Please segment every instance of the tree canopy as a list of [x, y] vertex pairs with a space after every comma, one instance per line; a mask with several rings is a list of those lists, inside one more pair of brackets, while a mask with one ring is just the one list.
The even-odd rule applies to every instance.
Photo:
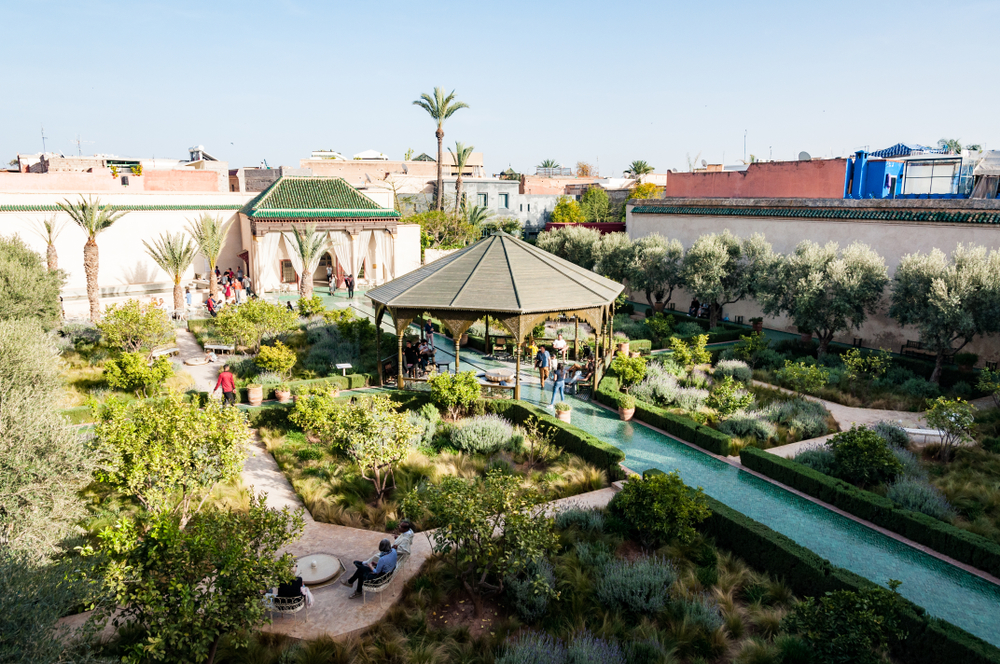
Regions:
[[475, 238], [475, 227], [462, 215], [456, 215], [441, 211], [429, 211], [409, 216], [404, 219], [404, 223], [419, 224], [421, 228], [422, 244], [425, 249], [448, 249], [464, 247]]
[[65, 282], [65, 273], [56, 269], [48, 270], [42, 256], [33, 250], [17, 235], [10, 237], [0, 237], [0, 320], [25, 319], [37, 319], [46, 330], [57, 324], [61, 316], [60, 291]]
[[720, 234], [707, 234], [700, 237], [694, 242], [685, 255], [683, 277], [687, 289], [703, 302], [710, 303], [710, 326], [714, 327], [717, 323], [723, 306], [757, 295], [762, 280], [774, 262], [774, 254], [771, 246], [760, 233], [747, 238], [738, 238], [727, 230]]
[[578, 202], [567, 196], [561, 196], [551, 213], [550, 220], [553, 223], [584, 223], [584, 218], [583, 213]]
[[641, 238], [634, 243], [634, 260], [628, 276], [630, 288], [644, 292], [648, 303], [653, 306], [653, 295], [659, 301], [670, 302], [674, 290], [683, 284], [683, 246], [677, 239], [669, 240], [655, 233]]
[[254, 353], [258, 352], [262, 341], [267, 337], [292, 330], [296, 327], [298, 319], [296, 314], [282, 306], [259, 298], [247, 300], [238, 307], [225, 307], [216, 319], [216, 325], [221, 335], [238, 345], [249, 349]]
[[594, 271], [614, 281], [623, 282], [628, 278], [634, 261], [634, 246], [627, 233], [620, 232], [606, 234], [601, 236], [599, 242], [595, 244], [593, 251], [594, 263]]
[[581, 197], [580, 204], [581, 210], [583, 214], [585, 222], [596, 223], [601, 223], [611, 221], [610, 201], [606, 192], [602, 187], [596, 186], [592, 186], [586, 190]]
[[106, 344], [113, 349], [130, 353], [145, 351], [147, 358], [155, 347], [173, 340], [175, 336], [175, 329], [166, 312], [151, 303], [143, 303], [136, 299], [130, 299], [122, 303], [112, 304], [105, 312], [103, 319], [97, 323]]
[[537, 247], [587, 269], [594, 269], [594, 254], [595, 247], [601, 240], [601, 234], [596, 229], [576, 226], [568, 226], [554, 229], [540, 233], [535, 240]]

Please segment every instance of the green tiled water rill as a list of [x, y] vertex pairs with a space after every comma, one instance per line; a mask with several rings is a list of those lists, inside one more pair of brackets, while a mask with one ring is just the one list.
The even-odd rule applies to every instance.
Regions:
[[[924, 608], [932, 615], [945, 619], [992, 644], [1000, 647], [1000, 587], [882, 534], [671, 438], [637, 422], [622, 422], [617, 415], [586, 400], [568, 396], [572, 409], [572, 424], [619, 447], [626, 455], [625, 465], [638, 473], [651, 467], [667, 471], [677, 470], [688, 485], [702, 487], [705, 493], [750, 517], [787, 536], [837, 565], [885, 586], [890, 578], [902, 581], [901, 594]], [[462, 369], [480, 371], [498, 364], [477, 353], [461, 351]], [[552, 391], [542, 392], [537, 384], [522, 385], [522, 399], [540, 405], [548, 405]], [[438, 356], [453, 358], [452, 340], [437, 336]]]

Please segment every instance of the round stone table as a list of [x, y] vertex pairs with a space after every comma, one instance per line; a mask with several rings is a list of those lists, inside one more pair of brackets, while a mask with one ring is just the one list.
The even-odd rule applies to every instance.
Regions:
[[515, 375], [514, 369], [506, 368], [497, 368], [488, 370], [485, 373], [485, 377], [487, 381], [497, 383], [512, 380]]
[[298, 574], [306, 585], [313, 585], [326, 582], [338, 575], [345, 569], [338, 557], [328, 554], [318, 553], [304, 556], [297, 559]]

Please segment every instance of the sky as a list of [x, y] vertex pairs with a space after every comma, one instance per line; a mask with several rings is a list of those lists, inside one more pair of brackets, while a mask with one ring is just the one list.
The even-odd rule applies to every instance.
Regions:
[[803, 150], [815, 157], [834, 157], [904, 142], [932, 144], [944, 137], [1000, 149], [1000, 60], [992, 49], [990, 30], [1000, 24], [1000, 1], [982, 2], [651, 2], [306, 2], [302, 0], [123, 2], [9, 0], [0, 4], [6, 55], [0, 63], [0, 158], [42, 151], [42, 127], [50, 152], [186, 158], [188, 146], [199, 145], [231, 166], [294, 166], [316, 149], [334, 149], [348, 156], [372, 148], [400, 160], [407, 149], [435, 154], [434, 122], [412, 100], [440, 85], [468, 104], [445, 123], [445, 146], [459, 140], [483, 153], [488, 173], [508, 168], [530, 173], [545, 158], [567, 166], [589, 161], [605, 176], [618, 176], [632, 160], [644, 159], [658, 171], [687, 170], [689, 160], [733, 164], [746, 158], [792, 160]]

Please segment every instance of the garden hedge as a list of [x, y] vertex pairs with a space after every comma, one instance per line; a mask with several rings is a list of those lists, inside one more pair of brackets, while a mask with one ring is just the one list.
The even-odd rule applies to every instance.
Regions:
[[551, 433], [554, 444], [596, 466], [609, 472], [613, 479], [618, 476], [620, 463], [625, 460], [625, 454], [618, 448], [587, 433], [581, 429], [562, 421], [543, 410], [525, 402], [505, 399], [481, 400], [477, 406], [485, 411], [498, 414], [517, 424], [522, 424], [532, 416], [537, 422], [540, 428]]
[[[751, 566], [783, 578], [798, 596], [820, 596], [824, 593], [837, 590], [858, 591], [876, 585], [866, 579], [847, 570], [835, 566], [825, 559], [781, 534], [710, 497], [705, 497], [713, 514], [698, 527], [703, 533], [713, 538], [719, 547], [734, 552]], [[908, 634], [904, 640], [892, 644], [892, 655], [895, 660], [912, 664], [934, 664], [942, 662], [961, 662], [965, 664], [1000, 664], [1000, 649], [948, 622], [928, 616], [924, 609], [901, 597], [904, 608], [901, 613], [901, 624]]]
[[745, 448], [739, 453], [744, 466], [852, 514], [950, 557], [996, 576], [1000, 576], [1000, 545], [986, 538], [925, 514], [900, 508], [887, 498], [859, 488], [851, 484], [824, 474], [797, 462], [753, 448]]
[[[730, 437], [710, 427], [702, 425], [687, 417], [671, 413], [654, 405], [637, 400], [634, 417], [648, 424], [663, 430], [669, 434], [718, 455], [728, 456], [730, 451]], [[602, 380], [596, 395], [598, 401], [612, 408], [618, 408], [619, 380], [610, 369]]]

